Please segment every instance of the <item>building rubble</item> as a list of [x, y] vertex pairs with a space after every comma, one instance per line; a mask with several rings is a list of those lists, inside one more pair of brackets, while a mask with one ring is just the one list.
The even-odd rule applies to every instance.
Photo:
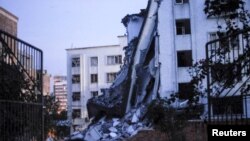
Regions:
[[115, 140], [117, 141], [125, 139], [137, 134], [138, 131], [143, 130], [151, 130], [150, 125], [150, 124], [145, 117], [147, 111], [147, 107], [143, 105], [136, 109], [132, 109], [122, 118], [114, 118], [102, 117], [100, 120], [95, 123], [91, 125], [86, 129], [84, 131], [75, 133], [71, 136], [71, 140], [76, 140], [97, 141], [110, 141]]

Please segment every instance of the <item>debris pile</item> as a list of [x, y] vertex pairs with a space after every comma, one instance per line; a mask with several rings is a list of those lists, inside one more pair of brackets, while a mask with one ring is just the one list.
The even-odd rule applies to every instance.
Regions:
[[[80, 135], [78, 134], [75, 135], [82, 138], [77, 138], [79, 139], [90, 141], [103, 141], [122, 140], [130, 137], [134, 135], [139, 131], [143, 129], [149, 129], [149, 122], [145, 119], [146, 111], [147, 111], [146, 106], [139, 106], [141, 107], [137, 109], [133, 109], [122, 118], [113, 118], [109, 119], [105, 117], [101, 118], [97, 123], [93, 124], [81, 133], [82, 136], [78, 136]], [[72, 138], [76, 138], [77, 137], [72, 136]]]

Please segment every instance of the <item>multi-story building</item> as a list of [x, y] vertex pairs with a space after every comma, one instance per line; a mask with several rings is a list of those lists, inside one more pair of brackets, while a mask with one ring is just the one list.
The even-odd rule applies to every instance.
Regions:
[[60, 112], [64, 110], [67, 110], [67, 78], [66, 76], [62, 76], [58, 75], [59, 76], [54, 76], [53, 79], [54, 85], [53, 83], [54, 91], [55, 100], [59, 102], [59, 111], [57, 112]]
[[51, 75], [47, 73], [47, 70], [44, 70], [43, 73], [43, 96], [47, 96], [50, 95], [50, 81]]
[[13, 14], [1, 7], [0, 8], [0, 30], [2, 30], [8, 33], [14, 35], [12, 36], [17, 36], [17, 29], [18, 17], [17, 17]]
[[[121, 71], [117, 77], [118, 78], [107, 93], [112, 95], [113, 99], [106, 99], [102, 97], [89, 101], [89, 114], [91, 118], [101, 113], [117, 116], [122, 116], [131, 109], [149, 102], [158, 97], [167, 98], [177, 94], [178, 98], [173, 105], [178, 108], [184, 108], [194, 94], [194, 88], [191, 82], [193, 74], [198, 72], [190, 72], [189, 68], [201, 60], [213, 58], [214, 64], [217, 64], [214, 60], [222, 56], [220, 52], [227, 47], [228, 54], [224, 55], [223, 66], [232, 65], [237, 60], [246, 54], [246, 48], [249, 41], [248, 36], [244, 38], [240, 35], [236, 37], [227, 37], [226, 41], [222, 39], [216, 41], [212, 44], [213, 48], [206, 49], [206, 45], [209, 41], [214, 40], [219, 38], [217, 32], [219, 30], [223, 33], [226, 29], [225, 19], [233, 15], [238, 15], [239, 9], [232, 11], [236, 6], [227, 11], [230, 6], [230, 2], [236, 5], [235, 1], [217, 1], [216, 6], [223, 6], [225, 11], [220, 13], [230, 12], [225, 15], [213, 15], [209, 17], [204, 11], [205, 7], [210, 2], [214, 3], [214, 1], [189, 0], [149, 0], [146, 12], [142, 11], [138, 14], [127, 15], [122, 21], [127, 29], [128, 43], [126, 59], [128, 63]], [[202, 117], [208, 117], [215, 116], [212, 118], [225, 117], [225, 121], [229, 119], [229, 115], [233, 115], [230, 120], [241, 117], [250, 118], [249, 106], [250, 104], [249, 95], [243, 95], [241, 92], [245, 85], [249, 84], [249, 75], [243, 75], [243, 71], [249, 67], [249, 60], [244, 60], [232, 69], [219, 70], [228, 75], [237, 73], [243, 77], [226, 81], [236, 83], [230, 87], [223, 86], [227, 83], [220, 80], [216, 81], [213, 77], [217, 75], [216, 68], [209, 73], [201, 72], [207, 75], [201, 77], [202, 81], [198, 88], [206, 97], [196, 97], [197, 101], [204, 106]], [[241, 20], [236, 18], [232, 23], [242, 28]], [[244, 0], [245, 9], [250, 9], [250, 0]], [[206, 68], [213, 66], [207, 64]]]
[[[217, 17], [213, 15], [209, 17], [204, 12], [205, 6], [205, 2], [200, 0], [149, 0], [149, 2], [146, 10], [148, 14], [139, 16], [138, 14], [128, 15], [123, 21], [127, 29], [129, 42], [135, 37], [138, 37], [138, 42], [134, 58], [131, 84], [128, 99], [127, 111], [137, 104], [131, 104], [132, 95], [134, 95], [135, 91], [138, 93], [142, 93], [146, 91], [151, 92], [147, 86], [147, 83], [141, 84], [138, 85], [138, 81], [145, 79], [146, 73], [147, 75], [146, 69], [142, 71], [136, 66], [153, 67], [155, 73], [151, 79], [153, 84], [152, 90], [153, 98], [157, 95], [161, 97], [170, 97], [172, 94], [179, 93], [179, 103], [187, 100], [193, 92], [193, 88], [190, 82], [192, 78], [188, 70], [197, 62], [206, 58], [206, 54], [212, 54], [212, 49], [206, 50], [206, 43], [212, 40], [218, 39], [217, 31], [220, 30], [222, 32], [226, 30], [226, 25], [224, 18], [237, 11], [228, 10], [231, 1], [218, 1], [217, 6], [220, 5], [227, 8], [223, 9], [232, 12], [228, 15], [221, 15]], [[239, 90], [246, 81], [246, 77], [243, 77], [234, 87], [228, 89], [221, 86], [219, 96], [213, 93], [211, 99], [216, 97], [219, 104], [213, 103], [214, 102], [208, 103], [208, 98], [202, 98], [199, 99], [205, 106], [204, 114], [216, 115], [218, 117], [224, 114], [230, 114], [237, 118], [237, 115], [248, 118], [250, 117], [249, 110], [250, 101], [249, 100], [249, 96], [242, 96]], [[244, 53], [244, 45], [246, 41], [239, 36], [237, 42], [234, 48], [230, 47], [230, 45], [234, 40], [228, 39], [226, 44], [230, 49], [228, 60], [231, 63]], [[245, 9], [250, 9], [250, 0], [244, 0]], [[205, 91], [206, 86], [214, 85], [203, 80], [203, 89], [199, 89]], [[222, 46], [222, 41], [213, 44], [213, 51], [217, 47]], [[242, 23], [236, 19], [234, 23], [239, 27], [242, 27]], [[146, 97], [142, 97], [138, 94], [139, 99], [143, 99]], [[141, 89], [141, 85], [145, 85], [145, 89]], [[210, 91], [213, 88], [206, 88]], [[228, 73], [228, 69], [223, 73]], [[211, 108], [206, 105], [210, 104]], [[153, 66], [149, 63], [146, 62], [151, 62]]]
[[124, 48], [127, 44], [126, 36], [118, 36], [119, 40], [119, 44], [115, 45], [97, 46], [88, 47], [74, 48], [67, 49], [67, 71], [68, 93], [68, 116], [71, 121], [72, 119], [72, 127], [77, 128], [82, 128], [86, 127], [86, 122], [88, 121], [88, 117], [86, 105], [88, 100], [89, 99], [96, 96], [101, 95], [101, 90], [109, 87], [112, 83], [116, 77], [116, 73], [120, 70], [120, 66], [121, 66], [123, 62], [122, 58], [124, 57], [123, 46]]

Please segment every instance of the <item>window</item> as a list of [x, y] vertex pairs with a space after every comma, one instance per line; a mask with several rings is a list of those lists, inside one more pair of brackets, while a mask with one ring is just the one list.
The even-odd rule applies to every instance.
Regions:
[[212, 99], [213, 110], [213, 114], [215, 115], [219, 115], [228, 114], [228, 115], [235, 114], [243, 114], [243, 101], [241, 96], [233, 96], [231, 97], [215, 98]]
[[92, 98], [93, 97], [99, 96], [98, 95], [98, 91], [91, 91]]
[[98, 75], [96, 74], [91, 74], [91, 83], [97, 83], [98, 81]]
[[187, 3], [190, 1], [188, 0], [176, 0], [176, 2], [175, 0], [176, 4], [180, 4]]
[[117, 73], [107, 73], [107, 83], [111, 83], [115, 80]]
[[190, 20], [188, 19], [179, 19], [181, 20], [176, 20], [176, 31], [177, 35], [180, 35], [191, 34]]
[[80, 58], [78, 57], [74, 58], [72, 58], [72, 67], [80, 67]]
[[177, 51], [177, 55], [178, 67], [188, 67], [192, 66], [192, 51], [190, 50], [186, 50], [188, 51]]
[[91, 66], [98, 66], [98, 57], [91, 57], [90, 60]]
[[80, 101], [80, 92], [73, 92], [72, 96], [72, 100], [75, 101]]
[[179, 83], [179, 98], [182, 99], [187, 99], [193, 96], [194, 92], [194, 91], [193, 87], [191, 83]]
[[77, 75], [72, 75], [72, 82], [73, 84], [78, 83], [80, 83], [80, 75], [79, 74]]
[[78, 118], [82, 117], [81, 116], [81, 110], [79, 109], [73, 109], [72, 116], [73, 119]]
[[122, 64], [122, 55], [118, 55], [114, 56], [107, 56], [107, 64], [110, 65]]

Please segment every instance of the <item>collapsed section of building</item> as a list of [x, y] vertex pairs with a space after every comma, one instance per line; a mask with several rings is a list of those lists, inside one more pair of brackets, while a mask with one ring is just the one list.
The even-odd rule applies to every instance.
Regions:
[[[170, 105], [176, 109], [186, 108], [190, 101], [189, 97], [193, 96], [194, 89], [191, 82], [193, 78], [189, 71], [196, 63], [208, 58], [217, 59], [219, 55], [212, 51], [216, 49], [221, 49], [221, 40], [217, 33], [218, 21], [212, 18], [208, 18], [203, 12], [205, 6], [203, 1], [191, 1], [185, 0], [181, 1], [173, 0], [149, 0], [146, 10], [142, 10], [139, 14], [134, 14], [125, 16], [122, 21], [127, 30], [128, 46], [124, 48], [125, 52], [124, 64], [110, 88], [102, 90], [103, 95], [91, 98], [87, 104], [88, 114], [90, 118], [95, 118], [96, 122], [91, 124], [84, 134], [86, 140], [114, 140], [128, 137], [133, 135], [140, 129], [149, 127], [143, 118], [147, 109], [143, 107], [158, 98], [170, 98], [173, 94], [177, 94], [178, 98]], [[249, 92], [246, 94], [240, 93], [243, 89], [243, 85], [249, 85], [250, 80], [249, 73], [247, 75], [239, 74], [243, 76], [240, 81], [233, 80], [232, 83], [235, 83], [233, 87], [225, 87], [221, 85], [220, 89], [217, 89], [218, 94], [214, 92], [214, 85], [220, 83], [215, 81], [210, 71], [202, 78], [203, 87], [197, 88], [201, 91], [203, 91], [205, 96], [196, 96], [197, 103], [202, 106], [198, 114], [194, 117], [200, 121], [209, 119], [209, 121], [215, 120], [226, 121], [238, 119], [249, 119], [250, 115], [249, 108], [250, 99]], [[249, 67], [249, 59], [239, 60], [243, 56], [247, 56], [249, 44], [249, 36], [242, 38], [237, 45], [238, 50], [233, 49], [229, 49], [228, 54], [230, 63], [235, 63], [248, 64], [243, 67]], [[246, 0], [246, 9], [250, 9], [250, 1]], [[240, 34], [245, 33], [249, 34], [249, 29], [238, 34], [242, 37]], [[233, 37], [223, 37], [229, 40]], [[206, 79], [211, 81], [211, 83], [205, 82]], [[224, 25], [224, 20], [219, 21]], [[210, 87], [212, 91], [208, 94]], [[227, 43], [228, 48], [231, 43]], [[242, 69], [236, 72], [244, 71]]]
[[[157, 34], [154, 29], [156, 25], [156, 11], [158, 10], [149, 11], [149, 8], [153, 8], [157, 9], [157, 6], [153, 7], [151, 7], [149, 3], [147, 10], [143, 10], [138, 14], [128, 15], [121, 20], [127, 29], [129, 42], [128, 46], [124, 48], [125, 52], [124, 64], [121, 69], [111, 87], [103, 90], [103, 95], [90, 99], [87, 104], [88, 111], [89, 117], [93, 117], [104, 116], [104, 115], [121, 117], [133, 107], [137, 107], [141, 104], [149, 103], [153, 99], [156, 97], [157, 92], [159, 85], [159, 65], [157, 61], [158, 53], [157, 54], [158, 48], [156, 47], [157, 43]], [[150, 20], [146, 20], [150, 17]], [[134, 31], [135, 28], [138, 31]], [[143, 26], [148, 25], [145, 27]]]

